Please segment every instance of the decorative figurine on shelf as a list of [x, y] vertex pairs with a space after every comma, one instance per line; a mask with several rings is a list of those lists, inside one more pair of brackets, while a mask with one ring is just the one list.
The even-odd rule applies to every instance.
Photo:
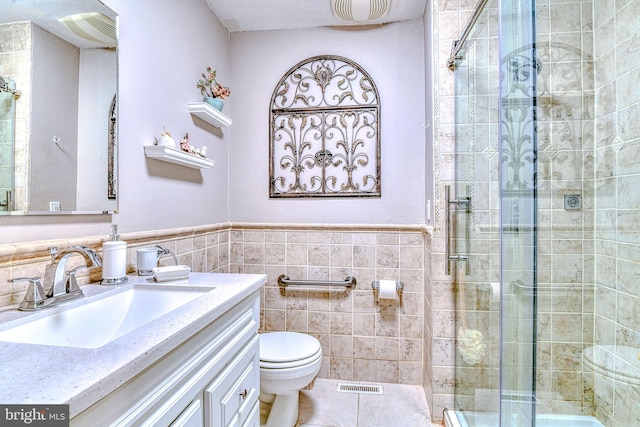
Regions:
[[163, 126], [163, 131], [160, 138], [156, 140], [156, 145], [163, 146], [177, 147], [176, 146], [176, 144], [170, 132], [168, 132]]
[[196, 87], [200, 90], [205, 102], [213, 107], [218, 111], [222, 111], [224, 104], [222, 100], [230, 96], [230, 91], [229, 87], [222, 86], [216, 79], [217, 70], [213, 70], [211, 67], [207, 67], [206, 72], [202, 73], [202, 78], [198, 80]]
[[206, 146], [202, 146], [201, 148], [195, 148], [194, 150], [196, 154], [204, 158], [206, 158], [207, 148]]
[[205, 146], [198, 148], [195, 147], [190, 144], [190, 138], [188, 133], [186, 133], [183, 139], [180, 140], [180, 146], [182, 150], [188, 153], [200, 156], [201, 157], [206, 158], [207, 147]]

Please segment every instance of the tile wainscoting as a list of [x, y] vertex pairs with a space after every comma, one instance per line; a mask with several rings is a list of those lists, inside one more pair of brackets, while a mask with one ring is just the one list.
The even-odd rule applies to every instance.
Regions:
[[[288, 330], [308, 333], [321, 340], [324, 356], [320, 377], [348, 380], [411, 384], [422, 384], [424, 373], [424, 351], [425, 326], [431, 323], [424, 316], [425, 283], [430, 283], [425, 274], [427, 238], [432, 231], [421, 225], [384, 226], [370, 225], [312, 225], [224, 223], [204, 226], [120, 234], [128, 244], [128, 273], [135, 273], [135, 249], [158, 244], [176, 253], [179, 264], [188, 265], [195, 271], [267, 274], [267, 285], [263, 288], [261, 303], [261, 331]], [[107, 235], [75, 239], [35, 242], [13, 245], [0, 245], [0, 309], [12, 309], [21, 301], [28, 283], [7, 283], [8, 278], [42, 276], [50, 259], [48, 247], [64, 248], [73, 245], [85, 245], [99, 252]], [[293, 279], [340, 280], [350, 274], [358, 280], [354, 290], [297, 287], [281, 292], [276, 280], [282, 273]], [[377, 279], [402, 280], [404, 285], [401, 302], [377, 302], [370, 283]], [[82, 271], [81, 284], [100, 281], [100, 268]], [[81, 257], [71, 257], [70, 267], [81, 261]], [[172, 257], [162, 259], [161, 265], [173, 264]]]
[[[294, 331], [307, 333], [318, 338], [322, 344], [324, 356], [320, 376], [334, 379], [376, 381], [392, 383], [421, 384], [423, 366], [422, 351], [424, 315], [423, 302], [425, 277], [424, 268], [424, 229], [420, 226], [387, 227], [371, 226], [281, 226], [252, 224], [238, 225], [234, 224], [230, 233], [230, 272], [267, 273], [267, 283], [263, 290], [262, 327], [264, 331]], [[284, 273], [292, 280], [341, 280], [350, 275], [357, 279], [357, 287], [350, 290], [321, 287], [292, 287], [282, 292], [277, 285], [277, 277]], [[401, 302], [392, 300], [377, 303], [371, 284], [376, 279], [401, 280], [404, 284]]]
[[[130, 233], [120, 233], [121, 239], [127, 242], [127, 274], [136, 274], [136, 249], [155, 245], [159, 245], [172, 251], [177, 257], [178, 263], [190, 266], [194, 272], [229, 272], [229, 234], [231, 223], [204, 226]], [[8, 283], [8, 279], [22, 277], [42, 277], [46, 267], [51, 261], [48, 248], [54, 246], [60, 249], [76, 245], [88, 246], [102, 256], [102, 243], [108, 239], [108, 235], [79, 238], [42, 241], [5, 245], [0, 245], [0, 309], [15, 308], [22, 299], [27, 287], [27, 282]], [[101, 280], [101, 268], [94, 268], [90, 270], [79, 270], [77, 277], [81, 285]], [[68, 269], [81, 265], [82, 258], [74, 255], [68, 262]], [[171, 265], [175, 262], [171, 256], [161, 258], [160, 265]]]

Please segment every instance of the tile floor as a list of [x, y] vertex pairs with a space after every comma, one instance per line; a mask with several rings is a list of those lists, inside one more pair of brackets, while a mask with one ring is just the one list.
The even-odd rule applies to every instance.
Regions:
[[299, 420], [297, 427], [424, 427], [441, 426], [437, 424], [431, 424], [430, 417], [423, 389], [417, 386], [381, 383], [384, 391], [383, 395], [337, 392], [338, 383], [355, 384], [372, 384], [364, 382], [345, 381], [317, 378], [311, 390], [300, 391]]

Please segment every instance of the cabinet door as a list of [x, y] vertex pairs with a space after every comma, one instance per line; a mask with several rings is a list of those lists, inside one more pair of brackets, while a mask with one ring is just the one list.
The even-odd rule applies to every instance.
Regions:
[[204, 391], [205, 405], [205, 426], [210, 427], [242, 427], [250, 416], [258, 400], [259, 390], [259, 341], [257, 335], [224, 370]]
[[[214, 423], [205, 414], [208, 403], [203, 397], [204, 390], [223, 374], [232, 383], [243, 372], [229, 372], [231, 366], [236, 366], [241, 371], [244, 365], [237, 360], [250, 351], [256, 356], [256, 375], [249, 385], [239, 385], [238, 397], [247, 388], [246, 401], [257, 400], [259, 381], [258, 327], [259, 323], [259, 291], [257, 290], [183, 342], [172, 347], [162, 358], [72, 419], [70, 425], [74, 427], [94, 427], [99, 419], [101, 424], [116, 427], [166, 427], [172, 425], [197, 426], [210, 425], [223, 426], [222, 421]], [[243, 417], [245, 407], [239, 404], [238, 410]], [[202, 421], [197, 422], [196, 412], [201, 413]], [[227, 398], [230, 408], [232, 398]]]
[[203, 423], [204, 416], [203, 411], [203, 407], [201, 399], [196, 399], [179, 415], [177, 419], [173, 421], [170, 425], [172, 427], [204, 427], [204, 421]]
[[242, 425], [242, 427], [260, 427], [260, 420], [259, 401], [257, 401], [254, 405], [253, 409], [250, 412], [248, 416]]

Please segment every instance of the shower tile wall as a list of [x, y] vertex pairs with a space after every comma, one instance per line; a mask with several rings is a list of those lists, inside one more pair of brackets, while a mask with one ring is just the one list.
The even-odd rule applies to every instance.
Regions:
[[423, 346], [424, 374], [423, 384], [433, 422], [442, 422], [443, 408], [451, 408], [453, 401], [455, 374], [455, 318], [456, 314], [455, 305], [455, 290], [444, 270], [444, 240], [440, 232], [436, 231], [433, 237], [429, 235], [425, 236], [424, 250], [425, 256], [425, 273], [426, 271], [424, 294], [424, 333], [425, 337]]
[[[566, 2], [544, 1], [536, 3], [537, 56], [540, 66], [538, 78], [538, 271], [538, 331], [536, 396], [539, 413], [589, 414], [593, 412], [593, 388], [591, 375], [583, 369], [582, 351], [593, 342], [593, 243], [594, 217], [593, 170], [593, 130], [594, 122], [592, 1], [573, 1]], [[574, 210], [566, 209], [564, 197], [581, 196], [582, 208]]]
[[[235, 226], [231, 231], [230, 272], [267, 273], [267, 284], [263, 290], [262, 307], [262, 330], [267, 331], [294, 331], [308, 333], [318, 338], [322, 342], [324, 356], [320, 376], [326, 378], [412, 384], [423, 384], [423, 333], [424, 239], [420, 227], [375, 229], [370, 227], [319, 227]], [[289, 289], [283, 294], [277, 285], [277, 279], [282, 273], [295, 280], [342, 280], [350, 274], [357, 279], [357, 287], [353, 290], [302, 287]], [[377, 279], [401, 280], [404, 284], [401, 303], [388, 301], [377, 302], [370, 284]]]
[[[22, 206], [26, 198], [26, 181], [28, 174], [28, 153], [27, 140], [29, 125], [30, 97], [29, 92], [30, 82], [31, 32], [30, 24], [26, 22], [0, 24], [0, 75], [8, 77], [15, 81], [17, 89], [21, 91], [23, 95], [16, 101], [15, 143], [12, 152], [5, 152], [0, 145], [0, 168], [3, 156], [15, 156], [16, 171], [15, 176], [14, 200], [15, 206]], [[0, 202], [4, 201], [4, 188], [0, 188], [1, 193]]]
[[[594, 341], [596, 347], [615, 345], [640, 349], [640, 287], [637, 282], [640, 275], [640, 191], [640, 49], [640, 0], [609, 2], [594, 1], [594, 45], [593, 54], [595, 73], [595, 159], [594, 186], [596, 210], [595, 221], [595, 322]], [[640, 419], [640, 394], [637, 386], [594, 373], [594, 398], [597, 417], [608, 427], [637, 425]]]

